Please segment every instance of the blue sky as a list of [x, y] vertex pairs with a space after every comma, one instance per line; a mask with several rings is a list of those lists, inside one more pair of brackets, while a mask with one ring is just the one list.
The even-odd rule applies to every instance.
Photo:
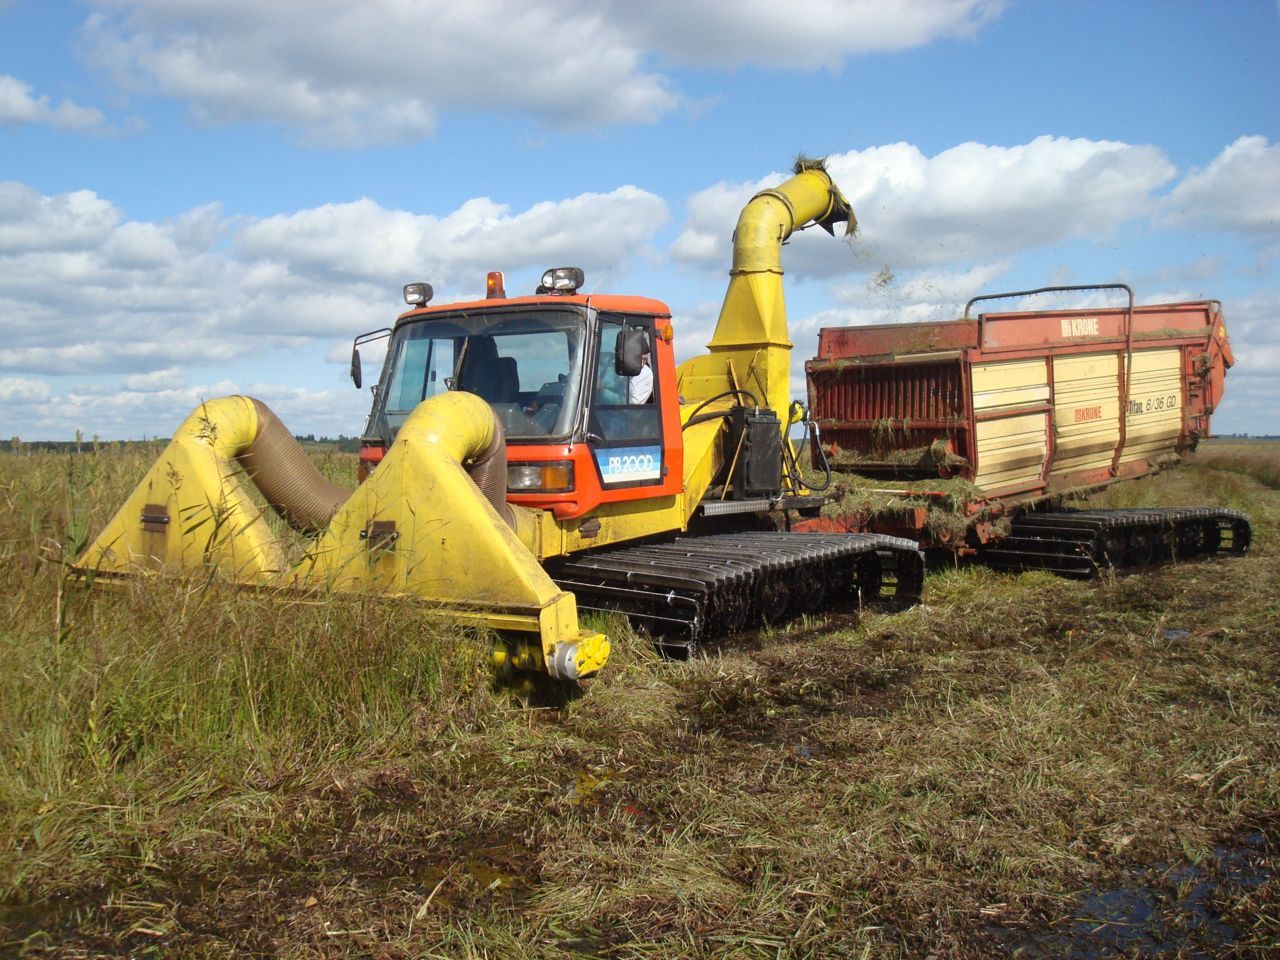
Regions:
[[166, 436], [201, 399], [242, 391], [264, 398], [295, 433], [358, 434], [369, 402], [345, 377], [351, 336], [389, 323], [402, 308], [402, 283], [431, 280], [440, 300], [479, 295], [487, 269], [505, 269], [509, 291], [530, 290], [544, 266], [582, 265], [595, 289], [657, 296], [673, 308], [681, 357], [696, 353], [709, 335], [725, 284], [733, 220], [752, 191], [782, 176], [796, 154], [824, 155], [859, 217], [861, 233], [847, 244], [810, 230], [783, 252], [797, 373], [823, 325], [953, 318], [971, 295], [1057, 283], [1128, 281], [1143, 301], [1221, 298], [1238, 360], [1214, 425], [1218, 432], [1280, 433], [1280, 13], [1276, 0], [1053, 2], [1046, 0], [694, 0], [477, 0], [473, 2], [292, 0], [0, 0], [0, 436], [33, 439]]

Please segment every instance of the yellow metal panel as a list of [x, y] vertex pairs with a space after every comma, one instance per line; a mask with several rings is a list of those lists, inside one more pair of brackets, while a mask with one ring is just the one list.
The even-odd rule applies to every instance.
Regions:
[[680, 367], [679, 390], [689, 401], [702, 401], [732, 386], [753, 391], [763, 405], [777, 412], [785, 435], [790, 394], [790, 354], [792, 346], [788, 331], [782, 281], [781, 246], [794, 231], [816, 221], [830, 228], [834, 222], [846, 221], [851, 229], [856, 223], [848, 203], [821, 165], [800, 165], [795, 175], [777, 187], [759, 193], [742, 209], [735, 231], [731, 277], [707, 354], [693, 359]]
[[347, 591], [405, 594], [421, 597], [449, 608], [492, 615], [492, 625], [501, 628], [517, 624], [539, 634], [547, 664], [564, 661], [563, 651], [584, 643], [592, 661], [600, 655], [602, 636], [578, 630], [575, 598], [552, 582], [521, 538], [539, 531], [539, 524], [520, 517], [514, 530], [505, 523], [468, 475], [461, 463], [485, 449], [492, 440], [493, 418], [486, 401], [467, 393], [451, 392], [425, 400], [409, 416], [379, 467], [334, 516], [328, 529], [294, 570], [297, 583]]
[[1157, 459], [1174, 454], [1183, 421], [1182, 397], [1181, 352], [1177, 347], [1134, 351], [1131, 369], [1131, 383], [1127, 419], [1127, 439], [1121, 462], [1142, 458]]
[[581, 533], [581, 520], [573, 520], [565, 532], [566, 551], [570, 553], [637, 539], [658, 533], [675, 533], [687, 528], [684, 498], [679, 495], [657, 498], [603, 504], [590, 514], [590, 519], [598, 522], [598, 531], [588, 536]]
[[[722, 438], [727, 421], [722, 418], [716, 418], [685, 428], [682, 433], [684, 445], [684, 494], [686, 515], [691, 515], [725, 462]], [[686, 421], [696, 407], [690, 406], [681, 406], [682, 422]], [[730, 401], [707, 406], [706, 412], [728, 408]]]
[[1045, 360], [1038, 358], [1027, 360], [1001, 361], [972, 365], [972, 384], [975, 392], [1031, 386], [1043, 385], [1047, 384]]
[[1113, 385], [1117, 383], [1119, 356], [1116, 352], [1106, 352], [1057, 356], [1053, 358], [1055, 389], [1069, 383], [1110, 378]]
[[[1109, 468], [1119, 441], [1120, 379], [1126, 358], [1122, 350], [1099, 354], [1074, 355], [1054, 358], [1054, 416], [1056, 451], [1053, 469], [1055, 474]], [[1182, 427], [1182, 396], [1181, 355], [1177, 347], [1133, 351], [1130, 367], [1130, 391], [1126, 419], [1126, 444], [1120, 463], [1140, 458], [1155, 459], [1172, 454]]]
[[1134, 376], [1149, 374], [1156, 374], [1171, 375], [1176, 378], [1180, 369], [1180, 362], [1181, 350], [1175, 347], [1137, 350], [1133, 351], [1131, 370]]
[[1034, 436], [1043, 436], [1045, 429], [1045, 415], [1041, 413], [1031, 413], [979, 421], [976, 425], [975, 436], [980, 445], [990, 443], [1002, 444], [1012, 442], [1019, 442], [1019, 438], [1026, 438]]
[[790, 364], [792, 344], [787, 337], [786, 313], [781, 274], [762, 272], [736, 274], [730, 280], [715, 333], [706, 354], [692, 358], [678, 368], [678, 390], [690, 402], [700, 402], [732, 388], [744, 389], [754, 394], [761, 404], [784, 418], [790, 402]]
[[[299, 564], [288, 572], [279, 544], [237, 478], [233, 459], [251, 447], [258, 433], [257, 411], [249, 398], [229, 397], [204, 404], [188, 419], [120, 511], [79, 562], [80, 570], [116, 574], [153, 570], [193, 572], [211, 567], [240, 582], [416, 596], [444, 612], [500, 630], [517, 630], [538, 636], [542, 665], [556, 677], [578, 677], [598, 670], [608, 656], [609, 642], [600, 632], [579, 630], [575, 598], [552, 583], [533, 553], [546, 539], [560, 546], [563, 538], [534, 511], [516, 510], [515, 530], [501, 518], [464, 469], [463, 462], [481, 453], [493, 441], [494, 419], [487, 402], [460, 391], [430, 398], [413, 411], [375, 474], [350, 497]], [[680, 514], [673, 502], [662, 509]]]

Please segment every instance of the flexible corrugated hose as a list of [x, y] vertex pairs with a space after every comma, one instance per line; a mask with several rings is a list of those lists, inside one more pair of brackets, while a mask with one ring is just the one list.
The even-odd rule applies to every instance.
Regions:
[[285, 426], [265, 404], [255, 398], [251, 398], [257, 414], [258, 428], [255, 440], [236, 458], [273, 508], [295, 529], [306, 532], [313, 532], [324, 528], [353, 491], [336, 485], [324, 478]]

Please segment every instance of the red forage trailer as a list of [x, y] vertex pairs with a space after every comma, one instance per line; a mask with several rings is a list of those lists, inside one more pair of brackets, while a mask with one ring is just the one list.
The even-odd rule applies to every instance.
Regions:
[[[822, 440], [812, 455], [832, 468], [881, 481], [871, 492], [899, 495], [896, 509], [858, 511], [855, 504], [835, 525], [883, 530], [970, 549], [1009, 532], [996, 522], [1066, 493], [1150, 474], [1177, 461], [1210, 432], [1210, 418], [1222, 396], [1225, 372], [1234, 363], [1219, 301], [1135, 305], [1128, 285], [1113, 284], [1087, 287], [1054, 287], [974, 298], [959, 320], [821, 329], [817, 357], [806, 363], [810, 409]], [[1127, 306], [972, 314], [973, 304], [992, 299], [1100, 289], [1125, 291]], [[966, 492], [957, 512], [971, 521], [942, 533], [925, 528], [930, 497], [955, 500], [957, 486]], [[968, 482], [944, 490], [948, 479]], [[1230, 539], [1232, 525], [1223, 521], [1222, 532]]]

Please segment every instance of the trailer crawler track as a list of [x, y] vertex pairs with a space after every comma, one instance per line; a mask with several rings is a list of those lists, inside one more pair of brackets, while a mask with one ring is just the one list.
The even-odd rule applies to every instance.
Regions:
[[1141, 566], [1153, 563], [1207, 556], [1223, 551], [1239, 554], [1247, 552], [1251, 542], [1251, 527], [1246, 515], [1238, 511], [1209, 508], [1152, 508], [1148, 509], [1076, 510], [1024, 514], [1014, 519], [1010, 535], [983, 549], [979, 557], [990, 566], [1008, 569], [1049, 569], [1069, 576], [1092, 577], [1101, 569]]
[[923, 556], [914, 541], [877, 534], [809, 534], [774, 532], [745, 532], [680, 538], [671, 542], [623, 547], [547, 564], [549, 573], [559, 586], [576, 594], [579, 610], [621, 611], [654, 637], [666, 653], [687, 655], [701, 642], [808, 612], [872, 602], [904, 606], [918, 602], [923, 582]]

